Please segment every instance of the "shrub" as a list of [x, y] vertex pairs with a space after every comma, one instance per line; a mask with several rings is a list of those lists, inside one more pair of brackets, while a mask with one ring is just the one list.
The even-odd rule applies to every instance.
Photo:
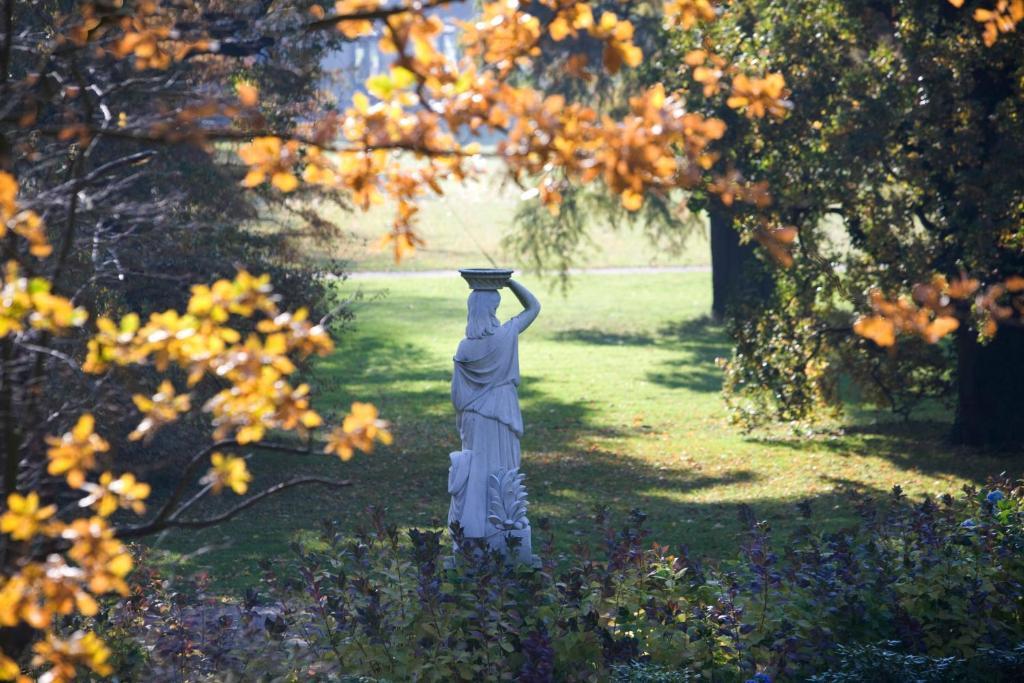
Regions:
[[[458, 556], [451, 559], [442, 531], [414, 529], [403, 535], [375, 509], [366, 527], [350, 534], [327, 522], [318, 542], [297, 548], [295, 560], [268, 567], [261, 592], [249, 592], [243, 604], [204, 614], [226, 616], [233, 637], [204, 635], [205, 671], [233, 672], [245, 680], [338, 680], [349, 675], [373, 680], [664, 681], [703, 680], [729, 681], [816, 680], [1013, 680], [1024, 674], [1022, 487], [1004, 480], [983, 491], [967, 488], [962, 496], [912, 502], [897, 487], [886, 500], [850, 496], [861, 521], [839, 532], [816, 532], [810, 503], [797, 506], [807, 525], [778, 547], [767, 524], [746, 507], [740, 513], [748, 528], [736, 559], [706, 567], [685, 552], [649, 542], [638, 510], [620, 528], [600, 509], [593, 519], [600, 542], [581, 545], [564, 565], [554, 566], [550, 526], [538, 523], [546, 563], [538, 568], [509, 564], [504, 557], [462, 539]], [[148, 667], [167, 666], [168, 654], [150, 642]], [[193, 605], [193, 622], [203, 622]]]

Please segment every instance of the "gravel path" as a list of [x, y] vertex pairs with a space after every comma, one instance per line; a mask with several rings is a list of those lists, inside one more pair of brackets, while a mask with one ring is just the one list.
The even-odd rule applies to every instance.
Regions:
[[[623, 275], [700, 272], [710, 272], [712, 268], [708, 265], [694, 265], [692, 266], [655, 266], [623, 267], [589, 268], [574, 268], [569, 270], [570, 275]], [[352, 272], [348, 277], [353, 280], [382, 279], [420, 279], [450, 277], [456, 274], [456, 270], [426, 270], [422, 271], [372, 271]], [[548, 271], [549, 275], [555, 274]]]

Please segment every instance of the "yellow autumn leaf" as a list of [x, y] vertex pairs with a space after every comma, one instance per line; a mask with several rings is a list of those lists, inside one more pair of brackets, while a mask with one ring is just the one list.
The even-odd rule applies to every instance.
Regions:
[[281, 191], [286, 193], [294, 191], [299, 186], [299, 182], [296, 176], [291, 172], [274, 172], [271, 181], [272, 185]]
[[246, 493], [252, 477], [243, 458], [215, 452], [211, 457], [212, 466], [202, 481], [206, 484], [210, 485], [214, 493], [220, 493], [224, 487], [231, 488], [236, 494], [241, 495]]
[[620, 194], [620, 200], [623, 207], [629, 211], [637, 211], [643, 205], [643, 195], [640, 193], [630, 189], [628, 189]]
[[39, 534], [43, 527], [43, 523], [55, 514], [57, 509], [55, 505], [40, 506], [40, 496], [34, 491], [25, 496], [15, 493], [9, 495], [7, 501], [7, 510], [0, 518], [0, 531], [7, 533], [15, 540], [28, 540]]
[[80, 489], [85, 480], [85, 472], [96, 467], [96, 454], [109, 451], [109, 443], [93, 431], [95, 422], [92, 414], [86, 413], [81, 416], [72, 430], [60, 437], [46, 436], [45, 440], [49, 447], [47, 454], [49, 461], [47, 472], [52, 475], [65, 475], [69, 486]]
[[556, 16], [549, 26], [549, 34], [554, 41], [561, 41], [567, 37], [572, 31], [570, 23], [562, 14]]

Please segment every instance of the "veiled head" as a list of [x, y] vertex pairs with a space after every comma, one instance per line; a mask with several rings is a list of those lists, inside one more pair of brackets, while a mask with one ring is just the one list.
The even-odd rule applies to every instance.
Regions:
[[474, 290], [470, 293], [467, 304], [468, 310], [466, 333], [467, 339], [477, 339], [493, 334], [500, 325], [496, 312], [501, 299], [498, 292], [494, 290]]

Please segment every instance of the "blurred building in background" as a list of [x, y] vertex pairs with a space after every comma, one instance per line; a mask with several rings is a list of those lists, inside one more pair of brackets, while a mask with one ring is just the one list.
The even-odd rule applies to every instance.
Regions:
[[[346, 107], [356, 92], [363, 90], [367, 78], [385, 71], [395, 55], [383, 54], [378, 46], [380, 29], [379, 23], [375, 34], [348, 41], [338, 50], [329, 53], [321, 64], [327, 76], [323, 89], [333, 94], [342, 108]], [[443, 32], [438, 40], [438, 48], [447, 58], [455, 60], [462, 56], [458, 40], [459, 30], [454, 21], [470, 21], [476, 13], [475, 4], [463, 0], [432, 9], [427, 13], [440, 17], [444, 22]]]

